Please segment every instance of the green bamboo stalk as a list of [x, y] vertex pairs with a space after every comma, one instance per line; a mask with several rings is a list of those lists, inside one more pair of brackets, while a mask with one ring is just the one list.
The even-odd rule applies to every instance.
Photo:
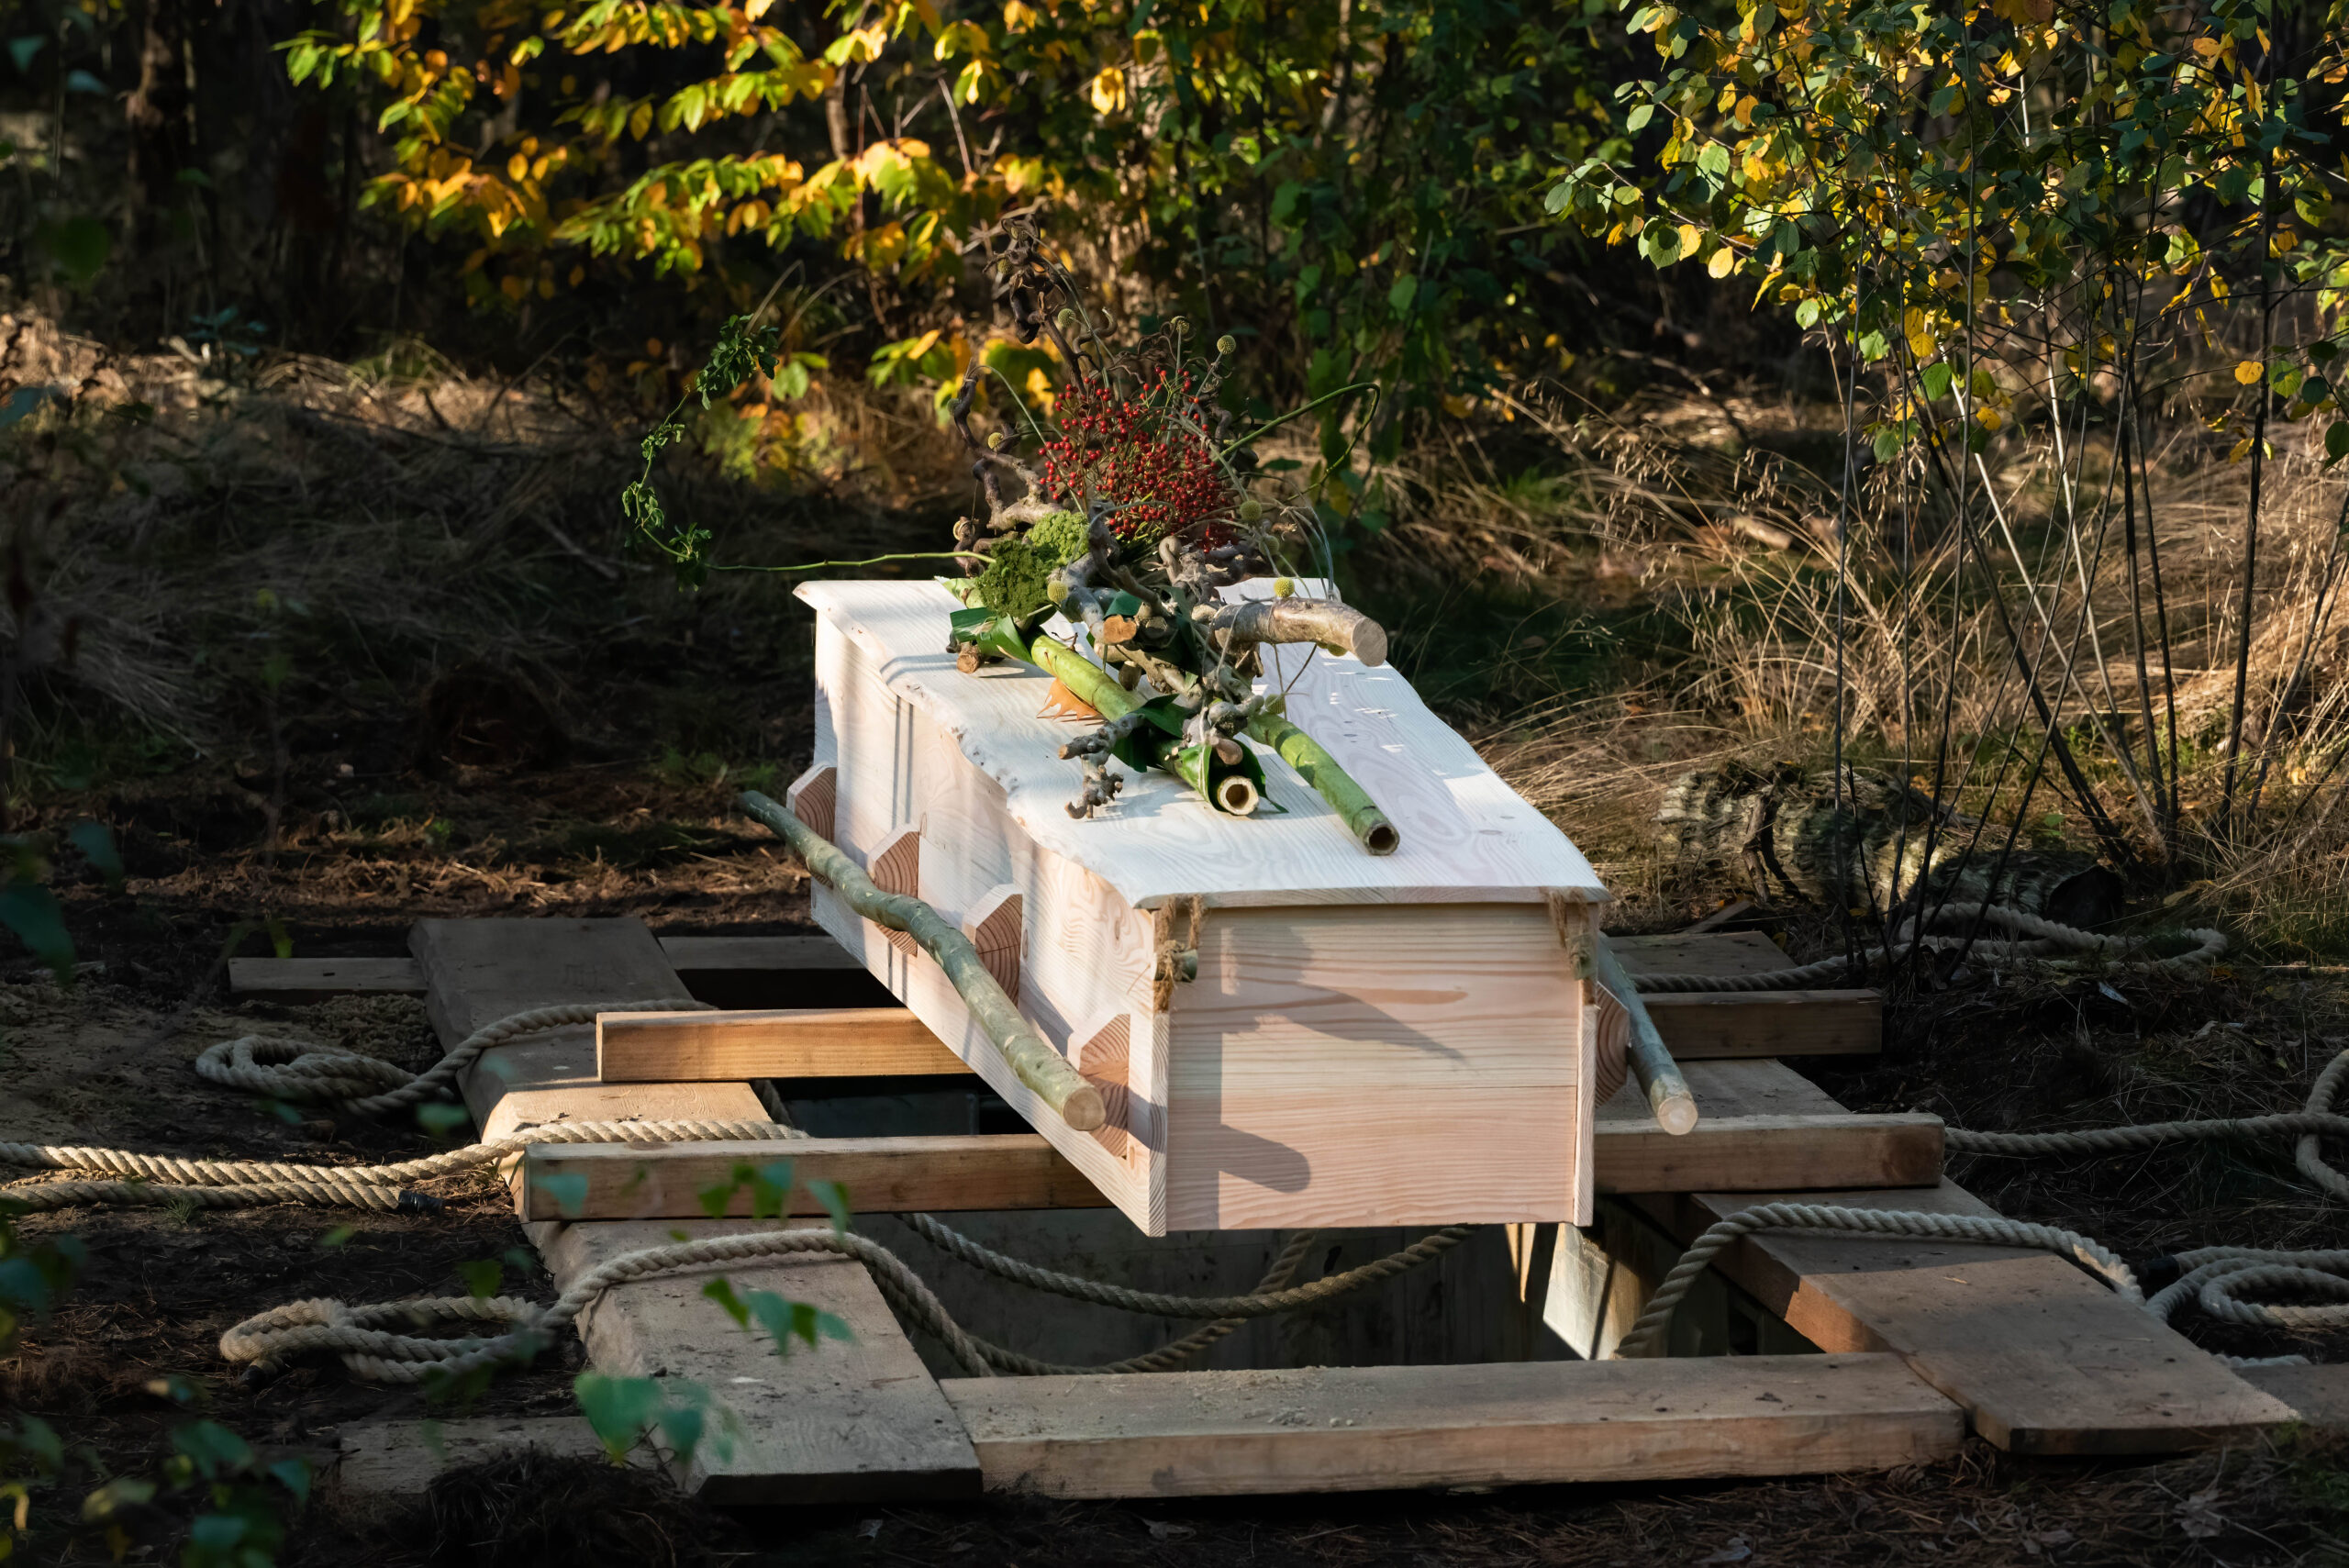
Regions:
[[1391, 855], [1400, 845], [1399, 832], [1362, 787], [1324, 748], [1280, 715], [1264, 710], [1249, 724], [1248, 734], [1272, 749], [1319, 793], [1373, 856]]
[[1099, 1092], [1032, 1029], [988, 972], [971, 942], [925, 902], [913, 895], [884, 892], [836, 846], [762, 792], [746, 791], [738, 803], [750, 815], [785, 839], [814, 875], [833, 888], [853, 910], [890, 929], [907, 932], [941, 965], [973, 1015], [1020, 1079], [1074, 1130], [1085, 1133], [1104, 1126], [1107, 1111]]
[[1114, 719], [1130, 713], [1141, 704], [1109, 673], [1069, 645], [1041, 633], [1033, 638], [1027, 661], [1056, 678], [1075, 696], [1106, 718]]
[[[1375, 855], [1391, 855], [1400, 845], [1399, 832], [1362, 787], [1324, 748], [1284, 717], [1269, 711], [1259, 714], [1247, 728], [1250, 736], [1275, 751], [1336, 811], [1350, 831]], [[1074, 695], [1108, 718], [1120, 717], [1140, 705], [1111, 675], [1072, 647], [1041, 634], [1032, 639], [1030, 662], [1057, 678]]]

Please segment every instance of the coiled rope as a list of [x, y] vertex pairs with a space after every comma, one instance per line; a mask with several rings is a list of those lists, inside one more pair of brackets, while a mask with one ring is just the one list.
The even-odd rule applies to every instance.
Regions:
[[[2002, 927], [2022, 940], [1974, 940], [1969, 954], [1992, 968], [2019, 963], [2053, 963], [2067, 954], [2147, 973], [2176, 972], [2205, 966], [2226, 951], [2229, 940], [2219, 930], [2197, 928], [2176, 933], [2197, 943], [2189, 951], [2161, 957], [2136, 956], [2160, 938], [2108, 936], [1995, 904], [1952, 904], [1927, 917], [1911, 916], [1894, 937], [1888, 951], [1871, 947], [1861, 956], [1865, 960], [1895, 961], [1920, 948], [1936, 951], [1964, 945], [1965, 938], [1920, 932], [1920, 918], [1938, 925], [1977, 918]], [[1837, 955], [1802, 966], [1752, 974], [1644, 973], [1632, 977], [1641, 992], [1731, 992], [1800, 988], [1850, 973], [1852, 958]]]
[[[550, 1124], [513, 1138], [385, 1166], [326, 1166], [278, 1162], [195, 1160], [78, 1146], [0, 1143], [0, 1165], [109, 1173], [127, 1180], [37, 1183], [0, 1186], [0, 1197], [32, 1213], [88, 1205], [224, 1209], [291, 1203], [412, 1213], [438, 1213], [441, 1201], [401, 1184], [495, 1163], [535, 1143], [760, 1138], [774, 1132], [766, 1123], [683, 1121]], [[439, 1098], [482, 1052], [523, 1035], [594, 1021], [599, 1012], [704, 1010], [710, 1005], [688, 997], [602, 1004], [571, 1004], [535, 1008], [500, 1018], [472, 1033], [424, 1074], [337, 1047], [253, 1034], [209, 1046], [195, 1061], [197, 1073], [211, 1082], [289, 1102], [334, 1104], [348, 1111], [374, 1115]]]
[[[2276, 1251], [2226, 1247], [2200, 1249], [2176, 1256], [2182, 1277], [2147, 1299], [2132, 1269], [2097, 1240], [2070, 1229], [1991, 1217], [1779, 1203], [1738, 1211], [1709, 1226], [1684, 1252], [1613, 1353], [1620, 1360], [1661, 1354], [1673, 1313], [1720, 1251], [1739, 1239], [1765, 1229], [1943, 1240], [2035, 1248], [2067, 1256], [2110, 1284], [2116, 1294], [2167, 1323], [2189, 1299], [2212, 1318], [2242, 1325], [2301, 1329], [2349, 1327], [2349, 1251]], [[2337, 1305], [2275, 1306], [2240, 1299], [2252, 1289], [2291, 1289], [2334, 1297]], [[2302, 1362], [2305, 1357], [2243, 1358], [2221, 1355], [2221, 1360], [2237, 1365]]]
[[[1174, 1367], [1251, 1319], [1313, 1306], [1392, 1277], [1440, 1256], [1477, 1228], [1448, 1227], [1386, 1258], [1297, 1287], [1288, 1283], [1316, 1239], [1310, 1230], [1293, 1237], [1254, 1290], [1238, 1296], [1196, 1297], [1132, 1290], [1039, 1267], [985, 1247], [925, 1213], [901, 1217], [925, 1240], [963, 1262], [1027, 1287], [1140, 1314], [1215, 1320], [1146, 1354], [1097, 1367], [1061, 1365], [993, 1344], [964, 1331], [904, 1261], [869, 1238], [825, 1229], [778, 1229], [651, 1247], [606, 1262], [546, 1306], [510, 1296], [434, 1297], [355, 1307], [326, 1297], [288, 1303], [238, 1323], [220, 1339], [223, 1357], [266, 1372], [310, 1351], [333, 1351], [361, 1377], [405, 1384], [529, 1359], [603, 1290], [619, 1283], [704, 1264], [822, 1251], [863, 1262], [886, 1297], [908, 1320], [935, 1336], [973, 1375], [1149, 1372]], [[0, 1143], [0, 1163], [39, 1169], [106, 1172], [124, 1180], [0, 1185], [0, 1199], [28, 1212], [96, 1204], [233, 1208], [289, 1202], [400, 1212], [439, 1212], [441, 1201], [401, 1184], [502, 1164], [536, 1144], [805, 1139], [764, 1094], [776, 1121], [620, 1120], [545, 1123], [507, 1138], [383, 1166], [325, 1166], [276, 1162], [204, 1160], [90, 1147]], [[341, 1049], [259, 1034], [217, 1043], [198, 1057], [197, 1071], [210, 1081], [289, 1101], [331, 1102], [362, 1112], [397, 1109], [440, 1095], [480, 1052], [526, 1034], [594, 1021], [598, 1012], [698, 1010], [708, 1006], [689, 998], [538, 1007], [496, 1020], [471, 1035], [422, 1075]], [[503, 1324], [499, 1334], [444, 1340], [412, 1331], [452, 1324]]]
[[459, 1074], [483, 1052], [521, 1036], [560, 1027], [594, 1023], [598, 1013], [711, 1010], [711, 1004], [686, 997], [598, 1004], [562, 1004], [529, 1009], [498, 1019], [474, 1031], [424, 1073], [411, 1073], [395, 1064], [340, 1048], [258, 1033], [214, 1044], [198, 1056], [195, 1071], [209, 1081], [290, 1102], [329, 1102], [355, 1114], [377, 1114], [450, 1095]]

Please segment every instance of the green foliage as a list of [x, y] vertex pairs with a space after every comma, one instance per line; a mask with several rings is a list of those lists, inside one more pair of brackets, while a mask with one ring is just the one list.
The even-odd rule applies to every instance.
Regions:
[[614, 1462], [619, 1462], [648, 1433], [655, 1430], [680, 1463], [689, 1462], [706, 1441], [719, 1458], [729, 1457], [741, 1429], [739, 1417], [701, 1385], [685, 1379], [618, 1377], [585, 1372], [574, 1379], [574, 1394], [582, 1411]]
[[[2040, 0], [1997, 0], [1989, 7], [1927, 8], [1878, 0], [1742, 0], [1731, 14], [1623, 0], [1632, 34], [1651, 37], [1664, 73], [1624, 87], [1628, 127], [1664, 132], [1652, 168], [1606, 150], [1577, 163], [1549, 190], [1549, 208], [1664, 267], [1698, 260], [1716, 279], [1740, 274], [1806, 328], [1824, 327], [1905, 389], [1870, 433], [1880, 461], [1927, 434], [1976, 447], [2001, 426], [2012, 399], [1975, 357], [2062, 313], [2065, 393], [2131, 360], [2141, 338], [2162, 322], [2218, 349], [2217, 309], [2229, 299], [2298, 284], [2330, 316], [2349, 297], [2349, 247], [2326, 221], [2342, 172], [2331, 167], [2330, 130], [2341, 119], [2349, 6], [2232, 0], [2192, 10], [2127, 0], [2085, 11]], [[2335, 348], [2320, 330], [2289, 357], [2237, 366], [2238, 384], [2269, 383], [2292, 419], [2340, 410], [2326, 374]], [[2287, 58], [2268, 38], [2284, 22], [2318, 41], [2311, 55]]]
[[681, 586], [698, 586], [706, 580], [710, 530], [696, 523], [672, 524], [651, 483], [652, 469], [663, 447], [686, 436], [681, 415], [696, 395], [705, 411], [754, 373], [774, 374], [780, 343], [780, 328], [757, 325], [755, 314], [733, 316], [727, 320], [704, 368], [671, 412], [641, 439], [642, 472], [622, 491], [621, 509], [636, 538], [645, 541], [675, 565]]
[[917, 330], [877, 346], [869, 373], [878, 383], [951, 382], [956, 369], [994, 346], [963, 337], [953, 299], [967, 247], [1007, 211], [1048, 206], [1060, 239], [1102, 241], [1121, 269], [1210, 325], [1281, 344], [1284, 399], [1373, 378], [1408, 389], [1377, 435], [1382, 456], [1399, 436], [1393, 418], [1558, 364], [1556, 321], [1583, 301], [1560, 261], [1572, 242], [1539, 219], [1542, 172], [1620, 143], [1608, 88], [1622, 50], [1595, 31], [1600, 0], [1335, 0], [1275, 8], [1232, 0], [1167, 8], [1152, 0], [1019, 0], [960, 9], [918, 0], [781, 11], [765, 1], [518, 4], [515, 0], [336, 0], [332, 20], [285, 47], [295, 82], [363, 84], [395, 147], [368, 198], [427, 232], [469, 236], [468, 286], [484, 304], [514, 304], [580, 280], [572, 254], [649, 262], [655, 272], [695, 278], [801, 240], [820, 241], [871, 275]]
[[[50, 966], [61, 984], [71, 983], [76, 949], [64, 923], [62, 907], [47, 884], [56, 844], [46, 835], [0, 835], [0, 920], [35, 957]], [[125, 872], [111, 833], [103, 824], [84, 822], [68, 830], [67, 842], [112, 885], [120, 885]]]

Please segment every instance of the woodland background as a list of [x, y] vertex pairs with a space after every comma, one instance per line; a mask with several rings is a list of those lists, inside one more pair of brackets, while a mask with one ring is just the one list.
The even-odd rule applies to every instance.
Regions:
[[[1263, 474], [1308, 496], [1344, 592], [1392, 628], [1395, 662], [1598, 863], [1624, 929], [1674, 929], [1735, 899], [1801, 959], [1867, 943], [1897, 891], [1879, 876], [1813, 899], [1659, 840], [1658, 800], [1692, 768], [1851, 799], [1907, 784], [1953, 853], [2077, 851], [2121, 873], [2131, 929], [2217, 923], [2238, 945], [2205, 983], [2027, 983], [1913, 964], [1897, 973], [1885, 1058], [1814, 1073], [1854, 1108], [1935, 1109], [1961, 1126], [2035, 1129], [2292, 1108], [2349, 1032], [2349, 647], [2340, 303], [2349, 284], [2349, 10], [2316, 0], [1519, 4], [1504, 0], [847, 1], [45, 0], [0, 8], [0, 917], [28, 947], [0, 968], [0, 1137], [248, 1152], [411, 1151], [421, 1131], [224, 1119], [184, 1061], [225, 1029], [228, 954], [395, 952], [419, 914], [634, 913], [668, 930], [790, 929], [805, 876], [728, 804], [794, 776], [811, 744], [809, 628], [783, 576], [722, 571], [691, 593], [628, 533], [618, 497], [729, 317], [759, 309], [785, 330], [777, 369], [701, 408], [654, 470], [665, 505], [743, 567], [943, 548], [974, 488], [939, 412], [973, 355], [987, 361], [981, 426], [1050, 418], [1060, 367], [997, 319], [984, 256], [1008, 217], [1037, 221], [1118, 332], [1237, 339], [1230, 397], [1267, 418], [1367, 381], [1259, 446]], [[177, 1555], [215, 1516], [226, 1562], [348, 1559], [332, 1520], [298, 1525], [273, 1462], [362, 1411], [349, 1383], [306, 1373], [265, 1393], [199, 1384], [259, 1277], [363, 1300], [473, 1280], [516, 1237], [488, 1197], [443, 1228], [388, 1220], [350, 1236], [110, 1212], [74, 1235], [0, 1225], [0, 1480], [39, 1502], [0, 1541], [106, 1556], [108, 1530]], [[1262, 1520], [1302, 1559], [1415, 1562], [1423, 1526], [1462, 1561], [1666, 1560], [1778, 1547], [1797, 1561], [2156, 1562], [2203, 1550], [2160, 1497], [2221, 1496], [2232, 1562], [2337, 1551], [2348, 1482], [2334, 1460], [2287, 1451], [2102, 1478], [2045, 1475], [1982, 1455], [1921, 1478], [1732, 1489], [1707, 1500], [1583, 1497]], [[2009, 1214], [2089, 1229], [2133, 1255], [2208, 1243], [2339, 1246], [2338, 1219], [2294, 1177], [2288, 1151], [2196, 1143], [2136, 1164], [1980, 1162], [1955, 1173]], [[1081, 1522], [893, 1515], [890, 1540], [967, 1540], [1030, 1561], [1160, 1561], [1168, 1539], [1108, 1509]], [[622, 1487], [496, 1529], [653, 1521], [641, 1551], [690, 1560], [730, 1528]], [[396, 1004], [290, 1021], [417, 1066], [436, 1048]], [[497, 1411], [572, 1407], [561, 1368], [507, 1385]], [[1257, 1518], [1198, 1515], [1199, 1546], [1253, 1547]], [[434, 1560], [430, 1525], [369, 1544], [384, 1561]], [[852, 1520], [826, 1525], [816, 1560], [868, 1561]], [[2238, 1342], [2225, 1349], [2339, 1355], [2323, 1332]]]

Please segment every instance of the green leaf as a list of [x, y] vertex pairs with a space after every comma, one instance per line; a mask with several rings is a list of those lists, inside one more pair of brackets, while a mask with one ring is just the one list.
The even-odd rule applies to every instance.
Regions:
[[721, 1277], [708, 1281], [703, 1287], [701, 1294], [721, 1307], [737, 1324], [747, 1327], [749, 1320], [749, 1308], [742, 1303], [728, 1279]]
[[266, 1473], [293, 1494], [297, 1507], [307, 1502], [313, 1478], [308, 1462], [297, 1458], [279, 1462], [269, 1466]]
[[61, 982], [70, 980], [75, 960], [75, 947], [64, 926], [61, 908], [49, 888], [30, 882], [12, 881], [0, 887], [0, 924], [5, 924], [38, 959], [49, 966]]
[[241, 1472], [251, 1466], [253, 1451], [242, 1437], [217, 1423], [206, 1418], [177, 1429], [173, 1435], [173, 1447], [191, 1461], [207, 1480], [223, 1472]]
[[43, 222], [34, 230], [34, 243], [72, 287], [88, 285], [105, 267], [111, 254], [112, 234], [102, 221], [87, 215], [75, 215]]
[[1726, 144], [1717, 141], [1708, 143], [1698, 155], [1698, 163], [1701, 171], [1718, 179], [1726, 179], [1731, 168], [1731, 156]]
[[1419, 289], [1419, 278], [1415, 275], [1407, 274], [1397, 279], [1390, 287], [1387, 296], [1389, 307], [1398, 316], [1409, 311]]
[[1644, 102], [1633, 106], [1626, 116], [1625, 126], [1627, 130], [1636, 132], [1643, 128], [1653, 117], [1654, 107], [1653, 104]]
[[585, 1174], [574, 1172], [543, 1175], [534, 1179], [534, 1189], [545, 1194], [555, 1202], [558, 1211], [566, 1218], [577, 1218], [582, 1215], [588, 1192], [588, 1182]]
[[804, 1184], [807, 1191], [824, 1206], [836, 1233], [845, 1232], [849, 1228], [851, 1214], [845, 1186], [837, 1181], [816, 1180]]
[[[423, 1129], [436, 1138], [444, 1140], [455, 1130], [467, 1125], [472, 1118], [463, 1106], [443, 1102], [429, 1102], [417, 1107], [416, 1119]], [[582, 1177], [583, 1190], [581, 1195], [584, 1201], [584, 1177]]]
[[17, 71], [20, 74], [28, 73], [34, 60], [49, 41], [44, 35], [26, 35], [10, 39], [7, 47]]
[[496, 1295], [503, 1282], [504, 1266], [496, 1260], [475, 1260], [458, 1262], [457, 1272], [465, 1284], [469, 1296], [476, 1299], [486, 1299]]
[[1872, 450], [1876, 460], [1881, 462], [1888, 462], [1898, 456], [1902, 445], [1900, 435], [1896, 429], [1887, 428], [1878, 432], [1874, 439]]
[[606, 1451], [616, 1462], [626, 1456], [644, 1429], [655, 1420], [666, 1399], [662, 1382], [652, 1378], [616, 1377], [584, 1372], [574, 1380], [574, 1397]]
[[1953, 368], [1946, 362], [1936, 362], [1926, 367], [1920, 376], [1926, 397], [1930, 400], [1938, 400], [1946, 395], [1953, 381]]
[[2328, 428], [2324, 442], [2328, 467], [2349, 455], [2349, 419], [2335, 419]]
[[111, 886], [118, 888], [125, 879], [125, 868], [113, 835], [106, 825], [98, 822], [82, 822], [70, 828], [66, 836], [68, 840]]

